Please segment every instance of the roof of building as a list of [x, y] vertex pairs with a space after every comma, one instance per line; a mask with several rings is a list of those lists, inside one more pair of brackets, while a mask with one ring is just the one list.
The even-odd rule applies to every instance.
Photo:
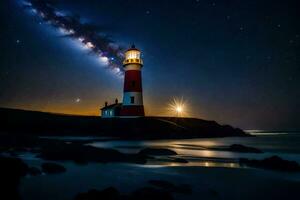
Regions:
[[102, 107], [101, 110], [109, 109], [118, 108], [116, 107], [121, 107], [122, 105], [122, 103], [114, 103], [116, 104], [112, 104], [107, 106]]

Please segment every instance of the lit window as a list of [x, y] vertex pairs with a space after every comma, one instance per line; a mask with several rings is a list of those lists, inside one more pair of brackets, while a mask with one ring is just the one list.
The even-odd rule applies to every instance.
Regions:
[[126, 52], [125, 55], [126, 59], [140, 59], [140, 52], [137, 50], [130, 50]]

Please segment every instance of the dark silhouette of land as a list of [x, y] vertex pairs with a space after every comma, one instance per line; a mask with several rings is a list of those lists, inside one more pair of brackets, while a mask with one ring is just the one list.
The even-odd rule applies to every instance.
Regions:
[[240, 129], [232, 127], [228, 125], [221, 125], [214, 121], [209, 121], [200, 119], [192, 118], [160, 117], [123, 118], [103, 118], [95, 116], [82, 116], [58, 114], [5, 108], [0, 108], [0, 113], [2, 120], [0, 128], [0, 132], [7, 133], [46, 136], [102, 136], [115, 137], [121, 139], [160, 139], [183, 138], [223, 137], [234, 136], [250, 136]]
[[[248, 199], [282, 199], [288, 195], [292, 197], [297, 195], [299, 185], [298, 181], [283, 180], [272, 177], [268, 174], [264, 175], [264, 171], [253, 171], [253, 169], [232, 169], [208, 167], [208, 168], [189, 166], [153, 168], [149, 172], [147, 167], [141, 167], [135, 168], [136, 164], [151, 166], [151, 163], [165, 161], [176, 165], [177, 163], [188, 164], [191, 160], [179, 157], [180, 153], [169, 147], [146, 147], [136, 152], [122, 152], [116, 149], [86, 145], [92, 141], [80, 140], [66, 141], [56, 138], [38, 137], [42, 136], [96, 136], [115, 137], [119, 139], [156, 139], [179, 138], [219, 137], [236, 136], [249, 136], [241, 130], [227, 125], [221, 125], [213, 121], [189, 118], [153, 117], [103, 119], [99, 117], [65, 115], [13, 109], [0, 108], [2, 119], [0, 130], [0, 174], [2, 178], [0, 182], [4, 190], [0, 197], [12, 199], [20, 199], [29, 194], [21, 192], [24, 188], [23, 176], [36, 178], [40, 181], [39, 176], [51, 180], [52, 173], [58, 177], [64, 174], [78, 173], [73, 167], [72, 162], [78, 166], [86, 165], [82, 169], [84, 175], [88, 177], [83, 183], [93, 182], [96, 176], [92, 173], [85, 173], [87, 169], [104, 174], [110, 174], [108, 178], [97, 179], [97, 181], [107, 182], [107, 188], [86, 188], [79, 191], [75, 188], [71, 195], [77, 200], [86, 199], [125, 199], [130, 200], [145, 199], [175, 199], [178, 195], [197, 199], [199, 194], [204, 195], [204, 199], [213, 199], [230, 196], [236, 197], [236, 192], [247, 197], [249, 190], [253, 195]], [[276, 156], [261, 160], [241, 158], [237, 161], [239, 165], [293, 173], [299, 173], [299, 164]], [[259, 149], [238, 144], [233, 144], [229, 146], [215, 147], [208, 147], [204, 150], [237, 152], [242, 153], [263, 153]], [[114, 176], [125, 183], [139, 181], [139, 185], [128, 193], [110, 183], [109, 179]], [[28, 153], [38, 158], [33, 162], [19, 157]], [[111, 163], [115, 163], [102, 171], [100, 167]], [[58, 181], [63, 180], [63, 184], [70, 184], [67, 179], [57, 179]], [[227, 186], [238, 188], [232, 192]], [[212, 187], [207, 184], [209, 182], [216, 186]], [[128, 180], [127, 175], [134, 176]], [[176, 179], [179, 174], [182, 178]], [[52, 188], [51, 184], [46, 187]]]

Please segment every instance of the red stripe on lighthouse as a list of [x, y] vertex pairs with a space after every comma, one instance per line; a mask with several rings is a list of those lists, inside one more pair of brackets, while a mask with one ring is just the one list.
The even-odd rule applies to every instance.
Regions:
[[143, 116], [145, 115], [144, 111], [144, 107], [142, 106], [123, 106], [120, 112], [120, 116]]
[[127, 70], [129, 71], [125, 71], [124, 91], [125, 92], [142, 92], [142, 88], [141, 71], [139, 70]]

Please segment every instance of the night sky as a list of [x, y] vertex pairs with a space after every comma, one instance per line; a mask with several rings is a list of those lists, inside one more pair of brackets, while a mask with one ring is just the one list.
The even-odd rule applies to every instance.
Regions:
[[[253, 0], [249, 1], [233, 0], [187, 0], [175, 1], [163, 0], [159, 1], [147, 0], [55, 0], [55, 7], [66, 14], [80, 16], [80, 21], [97, 25], [99, 34], [104, 34], [117, 44], [127, 48], [133, 43], [142, 50], [144, 62], [143, 73], [144, 102], [146, 115], [168, 115], [167, 106], [174, 97], [186, 100], [189, 116], [213, 120], [247, 129], [270, 129], [295, 130], [300, 128], [300, 11], [300, 1]], [[22, 6], [21, 0], [2, 0], [0, 8], [0, 46], [1, 52], [0, 67], [0, 106], [52, 112], [89, 115], [98, 115], [100, 107], [104, 105], [104, 101], [113, 102], [116, 97], [122, 100], [123, 77], [99, 61], [95, 55], [83, 47], [74, 39], [67, 37], [56, 28], [44, 22], [41, 18]]]

